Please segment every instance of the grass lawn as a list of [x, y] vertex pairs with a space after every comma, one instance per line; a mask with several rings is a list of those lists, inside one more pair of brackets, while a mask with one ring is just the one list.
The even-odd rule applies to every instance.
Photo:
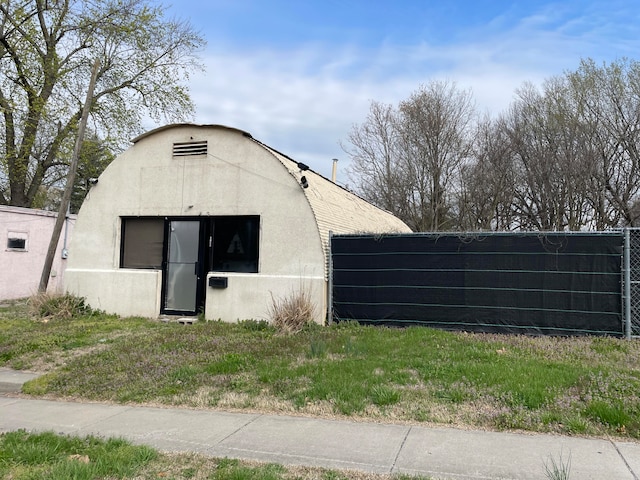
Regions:
[[411, 477], [396, 475], [380, 475], [346, 471], [339, 472], [320, 468], [300, 467], [289, 467], [273, 464], [265, 464], [228, 459], [218, 459], [189, 454], [162, 455], [153, 449], [143, 446], [135, 446], [121, 439], [105, 440], [90, 436], [83, 438], [56, 434], [49, 432], [30, 434], [23, 431], [0, 434], [0, 478], [18, 480], [48, 479], [53, 480], [133, 479], [137, 480], [178, 479], [205, 480], [366, 480], [418, 480], [422, 477]]
[[184, 325], [132, 318], [85, 314], [68, 319], [44, 319], [32, 316], [23, 304], [0, 307], [0, 366], [45, 372], [44, 376], [25, 385], [24, 392], [33, 396], [61, 397], [124, 403], [158, 404], [204, 408], [298, 414], [394, 422], [431, 423], [503, 430], [519, 430], [640, 439], [640, 342], [600, 337], [557, 338], [455, 333], [420, 327], [398, 329], [342, 324], [327, 327], [313, 326], [295, 334], [283, 335], [263, 322], [247, 321], [236, 324], [206, 322]]

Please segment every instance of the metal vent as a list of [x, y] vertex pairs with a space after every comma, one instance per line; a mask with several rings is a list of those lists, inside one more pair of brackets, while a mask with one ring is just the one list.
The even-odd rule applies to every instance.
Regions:
[[186, 142], [178, 143], [173, 143], [173, 156], [177, 157], [207, 155], [208, 147], [206, 139], [205, 141]]

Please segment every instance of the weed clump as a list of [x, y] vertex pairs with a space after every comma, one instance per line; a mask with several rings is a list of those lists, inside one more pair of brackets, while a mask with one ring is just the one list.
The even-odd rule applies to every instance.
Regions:
[[61, 294], [40, 293], [29, 298], [29, 306], [32, 315], [43, 320], [62, 320], [94, 315], [99, 313], [86, 304], [84, 298], [75, 296], [69, 293]]
[[264, 320], [247, 319], [245, 320], [240, 320], [238, 323], [243, 329], [254, 332], [268, 331], [272, 328], [268, 321]]
[[299, 332], [314, 322], [314, 305], [311, 299], [311, 293], [307, 288], [302, 288], [298, 291], [292, 291], [289, 295], [279, 298], [271, 296], [272, 300], [269, 310], [269, 316], [271, 324], [282, 333], [291, 334]]
[[569, 480], [569, 478], [571, 467], [571, 454], [566, 461], [563, 458], [561, 453], [558, 462], [550, 455], [549, 462], [544, 462], [545, 473], [546, 477], [550, 480]]

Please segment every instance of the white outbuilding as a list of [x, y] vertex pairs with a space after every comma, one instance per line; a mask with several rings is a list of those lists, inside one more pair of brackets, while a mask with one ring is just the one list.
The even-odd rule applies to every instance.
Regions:
[[267, 319], [273, 301], [304, 290], [312, 298], [318, 322], [323, 322], [327, 316], [328, 242], [330, 233], [400, 233], [411, 231], [403, 222], [296, 161], [260, 142], [244, 131], [219, 125], [174, 124], [152, 130], [134, 139], [131, 147], [113, 161], [92, 187], [78, 215], [64, 280], [66, 290], [84, 298], [92, 307], [123, 316], [140, 316], [154, 318], [164, 315], [188, 316], [203, 313], [205, 318], [227, 321]]

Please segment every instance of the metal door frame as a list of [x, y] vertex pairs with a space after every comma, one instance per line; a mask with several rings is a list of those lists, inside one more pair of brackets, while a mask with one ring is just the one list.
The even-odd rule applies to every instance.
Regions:
[[[206, 225], [207, 219], [190, 217], [165, 217], [165, 227], [163, 253], [162, 276], [161, 303], [161, 314], [172, 315], [195, 316], [199, 314], [204, 305], [204, 299], [207, 267], [204, 260], [206, 247], [204, 236], [206, 232]], [[198, 224], [198, 258], [195, 269], [196, 283], [194, 304], [195, 308], [192, 310], [179, 310], [166, 308], [166, 304], [169, 287], [168, 283], [169, 281], [168, 275], [169, 261], [170, 232], [171, 222], [193, 222]]]

